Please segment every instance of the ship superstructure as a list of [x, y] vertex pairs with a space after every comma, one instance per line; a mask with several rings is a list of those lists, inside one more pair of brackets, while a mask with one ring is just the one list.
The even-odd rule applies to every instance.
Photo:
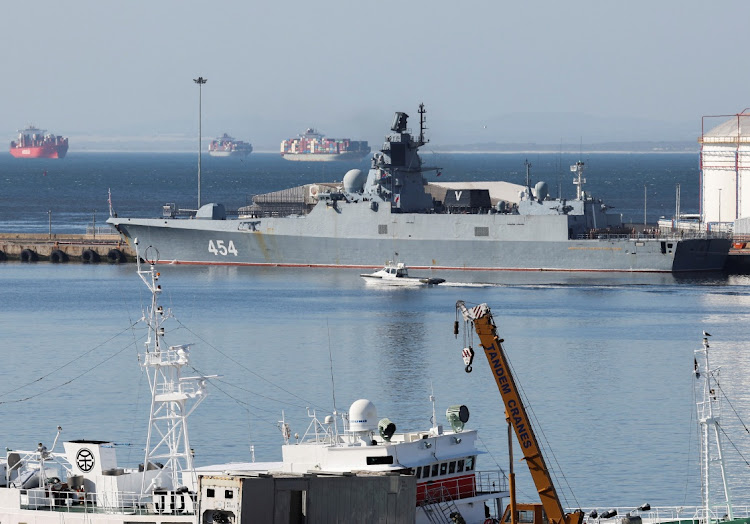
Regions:
[[44, 130], [31, 125], [25, 129], [19, 130], [18, 139], [10, 142], [10, 153], [17, 158], [64, 158], [68, 150], [68, 138], [50, 133]]
[[395, 253], [413, 269], [608, 271], [646, 272], [722, 271], [728, 255], [730, 240], [699, 233], [691, 236], [639, 235], [623, 224], [622, 217], [585, 191], [584, 162], [571, 166], [577, 193], [574, 198], [550, 197], [546, 183], [540, 181], [532, 186], [530, 179], [513, 194], [498, 198], [491, 190], [499, 182], [476, 182], [443, 186], [426, 182], [425, 173], [439, 168], [424, 166], [417, 150], [426, 143], [425, 109], [420, 105], [420, 132], [415, 138], [407, 126], [408, 114], [398, 111], [382, 148], [374, 154], [368, 173], [353, 168], [344, 175], [341, 183], [309, 184], [254, 197], [252, 205], [240, 209], [238, 219], [228, 219], [223, 204], [208, 204], [199, 209], [193, 221], [168, 217], [149, 219], [115, 217], [108, 219], [129, 242], [135, 237], [158, 249], [164, 263], [378, 268]]
[[354, 160], [362, 158], [371, 151], [367, 141], [355, 141], [348, 138], [339, 139], [326, 137], [313, 128], [309, 128], [296, 138], [281, 141], [281, 156], [287, 160], [304, 161], [321, 161]]
[[207, 376], [183, 376], [183, 369], [190, 369], [189, 345], [166, 346], [164, 322], [172, 315], [157, 302], [162, 290], [152, 260], [149, 269], [143, 269], [138, 254], [138, 274], [151, 292], [151, 301], [141, 320], [149, 328], [144, 351], [138, 358], [147, 375], [151, 393], [149, 425], [143, 462], [137, 467], [123, 468], [117, 462], [116, 443], [105, 440], [77, 439], [64, 442], [62, 451], [55, 451], [63, 429], [58, 426], [54, 441], [49, 449], [41, 443], [33, 450], [8, 450], [5, 458], [0, 460], [0, 521], [9, 524], [32, 522], [39, 524], [116, 524], [152, 522], [157, 514], [161, 524], [197, 524], [197, 493], [198, 479], [193, 466], [193, 458], [188, 435], [187, 418], [205, 397]]

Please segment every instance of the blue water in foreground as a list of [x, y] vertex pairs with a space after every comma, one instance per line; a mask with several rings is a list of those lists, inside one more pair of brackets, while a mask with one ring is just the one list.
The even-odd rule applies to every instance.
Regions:
[[[556, 485], [569, 506], [681, 505], [699, 502], [697, 439], [692, 388], [693, 350], [700, 347], [702, 329], [712, 333], [713, 364], [722, 367], [722, 388], [733, 404], [725, 404], [723, 427], [733, 444], [725, 445], [737, 502], [750, 503], [744, 484], [750, 441], [732, 411], [750, 419], [750, 351], [744, 327], [750, 319], [750, 279], [744, 276], [674, 277], [670, 275], [616, 275], [536, 273], [440, 273], [448, 284], [428, 289], [395, 289], [366, 286], [355, 270], [162, 266], [163, 303], [176, 315], [167, 326], [168, 344], [194, 343], [191, 359], [197, 372], [222, 375], [210, 384], [210, 395], [191, 418], [191, 438], [198, 465], [249, 458], [252, 445], [258, 460], [279, 460], [282, 439], [276, 425], [283, 409], [293, 433], [303, 434], [308, 424], [305, 407], [316, 408], [321, 418], [334, 406], [343, 411], [357, 398], [368, 398], [403, 431], [429, 427], [433, 389], [440, 423], [449, 404], [465, 403], [471, 411], [470, 427], [478, 428], [486, 453], [479, 458], [480, 469], [507, 468], [507, 436], [501, 400], [484, 357], [479, 353], [472, 374], [464, 373], [460, 352], [465, 340], [452, 337], [455, 300], [490, 304], [516, 374], [536, 418], [540, 439], [548, 441], [547, 460], [556, 472]], [[149, 296], [131, 264], [121, 266], [0, 263], [0, 331], [3, 340], [0, 373], [0, 445], [33, 450], [39, 441], [50, 445], [59, 424], [66, 439], [110, 439], [121, 444], [119, 456], [126, 465], [141, 463], [148, 411], [148, 387], [137, 360], [145, 331], [142, 323], [132, 328]], [[195, 158], [188, 155], [71, 155], [60, 163], [0, 160], [0, 231], [47, 231], [48, 208], [53, 208], [53, 227], [80, 233], [96, 208], [97, 224], [104, 221], [108, 186], [120, 215], [157, 215], [164, 201], [187, 206], [195, 193]], [[653, 216], [672, 213], [675, 183], [682, 183], [683, 211], [696, 210], [697, 159], [690, 155], [601, 155], [588, 158], [590, 189], [634, 219], [642, 215], [643, 184], [666, 195], [654, 199]], [[205, 199], [243, 205], [247, 194], [334, 178], [334, 165], [304, 166], [254, 154], [244, 161], [224, 165], [204, 157]], [[524, 155], [440, 155], [444, 179], [485, 178], [493, 171], [521, 181]], [[523, 500], [534, 500], [534, 490], [522, 461], [515, 466]], [[539, 172], [559, 161], [558, 154], [530, 158]], [[569, 184], [572, 174], [566, 171], [560, 178]]]

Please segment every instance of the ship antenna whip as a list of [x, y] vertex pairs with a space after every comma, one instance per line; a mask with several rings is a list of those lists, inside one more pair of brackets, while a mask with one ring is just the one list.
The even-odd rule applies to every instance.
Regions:
[[331, 341], [330, 332], [330, 328], [328, 324], [328, 318], [326, 321], [327, 325], [328, 335], [329, 362], [330, 371], [331, 375], [332, 389], [332, 396], [334, 412], [333, 411], [334, 429], [334, 434], [338, 436], [337, 423], [337, 416], [338, 414], [336, 406], [335, 393], [335, 386], [333, 369], [332, 356]]

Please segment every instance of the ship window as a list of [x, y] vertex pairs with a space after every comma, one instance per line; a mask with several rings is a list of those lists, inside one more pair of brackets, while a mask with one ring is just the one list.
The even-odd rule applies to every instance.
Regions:
[[484, 237], [489, 236], [489, 228], [487, 227], [475, 227], [475, 236], [479, 237], [482, 236]]
[[225, 499], [232, 499], [233, 497], [233, 491], [231, 490], [225, 490]]
[[214, 498], [215, 496], [215, 490], [212, 488], [207, 488], [206, 492], [206, 496], [209, 498]]
[[438, 470], [439, 464], [433, 464], [432, 467], [432, 475], [433, 477], [438, 475]]
[[474, 469], [474, 463], [475, 457], [471, 456], [473, 457], [469, 457], [466, 459], [465, 468], [466, 471], [470, 471]]
[[430, 466], [428, 465], [429, 466], [424, 466], [422, 469], [423, 476], [424, 478], [428, 478], [430, 475]]
[[388, 228], [387, 224], [380, 224], [382, 225], [378, 225], [378, 233], [381, 234], [388, 234]]
[[376, 465], [393, 464], [393, 456], [390, 455], [386, 456], [374, 456], [366, 457], [366, 461], [367, 465]]
[[421, 477], [422, 468], [421, 467], [417, 467], [415, 473], [417, 479], [420, 479]]
[[457, 461], [457, 467], [456, 471], [459, 472], [463, 472], [464, 468], [464, 460], [462, 459]]
[[440, 475], [445, 475], [447, 472], [447, 468], [448, 464], [445, 462], [444, 462], [440, 464]]
[[449, 468], [448, 473], [450, 474], [455, 473], [456, 463], [455, 461], [451, 461], [449, 464]]

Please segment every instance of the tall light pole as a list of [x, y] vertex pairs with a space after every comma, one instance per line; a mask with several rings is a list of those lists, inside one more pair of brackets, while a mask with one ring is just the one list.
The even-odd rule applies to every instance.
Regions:
[[198, 208], [202, 207], [201, 206], [201, 165], [202, 143], [201, 117], [202, 111], [202, 85], [206, 83], [208, 80], [202, 77], [197, 78], [192, 80], [199, 85], [199, 145], [198, 168]]

